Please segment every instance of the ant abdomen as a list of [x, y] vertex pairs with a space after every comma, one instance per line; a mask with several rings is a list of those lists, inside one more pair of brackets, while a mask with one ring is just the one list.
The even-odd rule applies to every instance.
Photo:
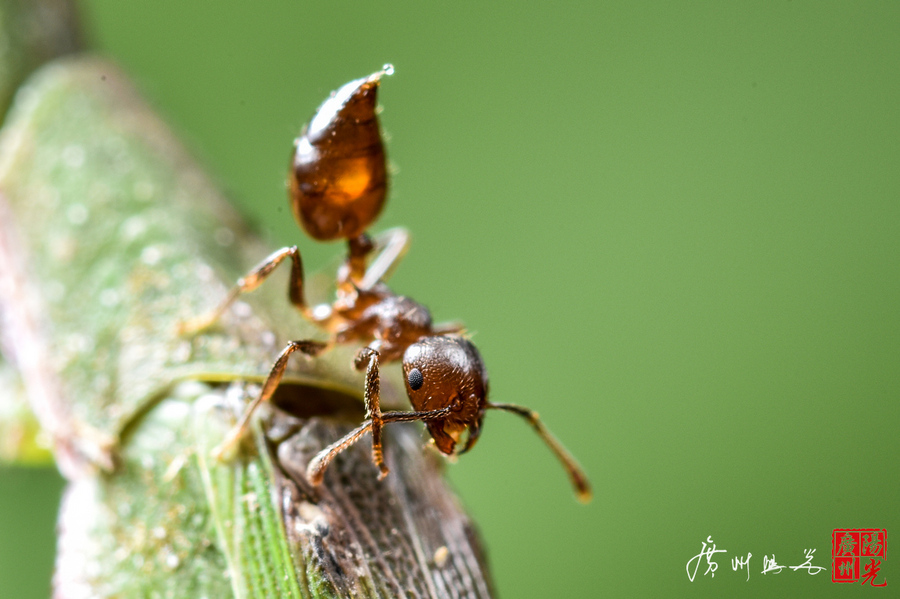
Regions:
[[379, 214], [383, 206], [387, 190], [386, 158], [376, 111], [376, 98], [381, 75], [393, 73], [388, 64], [384, 69], [366, 78], [350, 82], [332, 94], [322, 105], [295, 143], [289, 179], [291, 204], [295, 217], [309, 235], [318, 240], [352, 239], [362, 235]]

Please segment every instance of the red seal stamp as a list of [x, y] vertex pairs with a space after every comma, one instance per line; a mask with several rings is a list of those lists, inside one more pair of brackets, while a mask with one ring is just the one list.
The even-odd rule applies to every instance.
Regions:
[[882, 576], [880, 582], [876, 584], [876, 580], [886, 555], [886, 545], [887, 533], [885, 529], [834, 529], [832, 535], [832, 581], [839, 583], [851, 583], [858, 582], [862, 572], [862, 585], [868, 583], [873, 586], [886, 586], [886, 581]]

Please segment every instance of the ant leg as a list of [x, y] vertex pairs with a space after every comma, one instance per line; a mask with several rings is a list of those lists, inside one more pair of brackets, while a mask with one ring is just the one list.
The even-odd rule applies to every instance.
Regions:
[[276, 360], [263, 386], [259, 396], [246, 408], [239, 421], [229, 432], [224, 439], [213, 451], [213, 456], [218, 459], [241, 439], [253, 413], [263, 401], [269, 401], [283, 378], [290, 355], [296, 351], [300, 351], [311, 358], [317, 356], [330, 347], [325, 343], [309, 340], [303, 341], [290, 341]]
[[179, 334], [196, 334], [208, 328], [218, 321], [231, 304], [238, 298], [240, 294], [255, 290], [285, 259], [290, 258], [292, 262], [289, 290], [289, 300], [309, 318], [310, 312], [305, 302], [303, 290], [303, 270], [301, 258], [297, 246], [283, 248], [273, 253], [262, 261], [246, 275], [238, 280], [236, 284], [221, 303], [214, 309], [207, 314], [181, 323], [179, 327]]
[[[309, 463], [307, 469], [307, 478], [311, 484], [317, 486], [322, 483], [325, 471], [333, 459], [340, 453], [354, 444], [367, 432], [372, 431], [372, 420], [366, 420], [358, 427], [334, 443], [320, 451]], [[423, 412], [389, 412], [381, 414], [381, 423], [395, 422], [424, 421], [445, 418], [458, 406], [453, 405], [436, 410]], [[379, 479], [383, 478], [386, 472], [382, 471]]]
[[337, 455], [355, 443], [367, 432], [371, 429], [371, 420], [366, 420], [358, 427], [334, 443], [325, 448], [316, 455], [309, 463], [307, 469], [307, 478], [312, 485], [317, 486], [322, 482], [326, 468]]
[[592, 496], [590, 484], [585, 474], [574, 458], [550, 432], [544, 427], [536, 412], [524, 407], [512, 404], [499, 404], [487, 403], [485, 407], [489, 409], [497, 409], [515, 413], [528, 421], [560, 461], [567, 473], [575, 489], [578, 499], [583, 503], [589, 502]]
[[377, 256], [370, 264], [358, 287], [363, 290], [369, 290], [381, 280], [387, 280], [408, 250], [410, 245], [410, 238], [409, 233], [406, 229], [398, 227], [387, 230], [375, 239], [375, 248], [379, 250]]
[[380, 403], [379, 352], [371, 347], [364, 347], [356, 354], [355, 365], [358, 370], [366, 367], [365, 390], [364, 396], [366, 415], [370, 420], [370, 427], [372, 435], [372, 454], [374, 463], [379, 467], [380, 473], [379, 479], [383, 479], [388, 474], [389, 470], [383, 460], [382, 435], [383, 422]]

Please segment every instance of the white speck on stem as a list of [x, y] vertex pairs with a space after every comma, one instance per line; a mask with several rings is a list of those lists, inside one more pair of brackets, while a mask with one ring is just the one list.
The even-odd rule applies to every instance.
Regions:
[[144, 234], [147, 228], [145, 220], [140, 217], [136, 216], [128, 219], [122, 224], [122, 235], [127, 242], [135, 239]]
[[71, 223], [75, 225], [79, 225], [83, 224], [88, 220], [89, 214], [88, 209], [83, 204], [77, 203], [69, 207], [66, 212], [66, 216]]
[[149, 266], [153, 266], [157, 264], [162, 257], [162, 253], [158, 247], [154, 246], [149, 246], [142, 251], [141, 256], [141, 261], [145, 264]]
[[241, 318], [249, 318], [252, 314], [252, 309], [247, 303], [240, 301], [236, 301], [233, 306], [233, 310], [234, 314]]
[[104, 307], [111, 308], [117, 306], [120, 301], [120, 297], [119, 293], [116, 289], [108, 288], [101, 291], [99, 298], [100, 302]]
[[264, 345], [268, 347], [274, 346], [276, 341], [276, 337], [274, 333], [270, 331], [264, 331], [261, 336], [261, 340]]
[[448, 547], [441, 545], [434, 553], [433, 559], [435, 564], [438, 568], [443, 568], [447, 562], [450, 554]]
[[79, 145], [74, 145], [74, 144], [65, 147], [62, 151], [61, 157], [65, 165], [70, 168], [77, 169], [84, 165], [85, 159], [85, 150]]

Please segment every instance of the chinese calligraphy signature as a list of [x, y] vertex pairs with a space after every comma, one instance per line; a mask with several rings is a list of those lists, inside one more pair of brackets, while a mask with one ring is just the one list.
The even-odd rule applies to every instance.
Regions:
[[[710, 534], [702, 544], [701, 551], [687, 562], [686, 571], [689, 581], [694, 582], [700, 566], [705, 558], [706, 570], [703, 575], [709, 575], [714, 579], [718, 564], [715, 560], [716, 554], [728, 552], [724, 549], [718, 549]], [[780, 565], [776, 562], [774, 552], [770, 558], [767, 554], [763, 556], [763, 568], [761, 572], [764, 575], [771, 572], [778, 574], [783, 570], [789, 567], [791, 571], [806, 570], [809, 575], [816, 575], [827, 568], [813, 565], [812, 563], [816, 549], [804, 549], [805, 561], [799, 565], [791, 566]], [[732, 558], [731, 563], [733, 572], [746, 569], [747, 578], [749, 582], [750, 574], [750, 562], [753, 555], [750, 551], [745, 555], [738, 555]], [[878, 572], [877, 567], [873, 572]]]

